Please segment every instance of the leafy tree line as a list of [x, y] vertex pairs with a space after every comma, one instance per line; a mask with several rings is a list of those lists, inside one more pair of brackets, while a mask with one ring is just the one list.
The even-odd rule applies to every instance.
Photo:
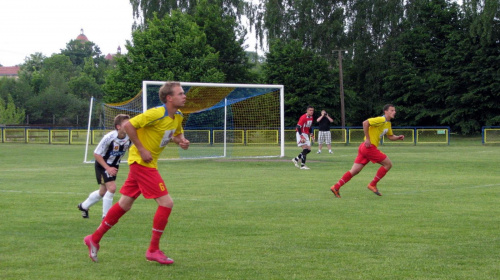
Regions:
[[[304, 49], [326, 60], [334, 69], [338, 69], [338, 60], [335, 55], [336, 50], [342, 50], [343, 58], [344, 87], [346, 92], [346, 119], [348, 125], [360, 125], [364, 119], [380, 112], [384, 103], [395, 103], [398, 113], [394, 123], [399, 126], [429, 126], [444, 125], [451, 126], [453, 131], [465, 134], [477, 133], [483, 125], [500, 125], [500, 111], [497, 105], [500, 99], [500, 2], [496, 0], [464, 0], [461, 7], [455, 1], [437, 0], [364, 0], [292, 0], [286, 1], [262, 0], [257, 4], [252, 4], [252, 18], [254, 24], [262, 30], [256, 33], [262, 39], [266, 34], [270, 47], [266, 69], [271, 69], [271, 58], [281, 51], [283, 44], [296, 45], [298, 41]], [[289, 55], [283, 55], [273, 71], [276, 76], [269, 80], [269, 75], [265, 76], [266, 81], [285, 83], [287, 95], [295, 97], [287, 102], [301, 104], [307, 103], [318, 104], [314, 91], [303, 90], [314, 80], [309, 80], [301, 85], [288, 84], [289, 78], [286, 61], [296, 54], [290, 51]], [[330, 80], [332, 89], [333, 107], [326, 107], [339, 121], [338, 81], [335, 74]], [[298, 62], [309, 58], [297, 55], [294, 60]]]
[[[130, 0], [136, 21], [131, 41], [126, 44], [127, 54], [116, 57], [112, 63], [103, 59], [98, 47], [90, 42], [84, 45], [71, 41], [61, 53], [47, 58], [37, 54], [31, 55], [22, 66], [19, 80], [0, 80], [0, 96], [4, 110], [10, 102], [9, 114], [14, 115], [13, 108], [30, 116], [30, 123], [50, 124], [49, 118], [57, 114], [61, 124], [73, 124], [77, 115], [83, 121], [88, 109], [88, 97], [93, 96], [111, 102], [124, 101], [136, 95], [140, 89], [142, 80], [177, 80], [195, 82], [265, 83], [285, 85], [286, 126], [293, 126], [308, 104], [327, 111], [334, 117], [336, 125], [340, 125], [340, 82], [339, 53], [342, 57], [342, 68], [345, 99], [345, 118], [347, 126], [359, 126], [364, 119], [380, 113], [383, 103], [394, 103], [399, 111], [393, 125], [402, 126], [425, 126], [450, 125], [453, 131], [465, 134], [477, 133], [483, 125], [499, 125], [500, 73], [499, 67], [500, 53], [500, 5], [497, 0], [464, 0], [462, 6], [450, 0], [290, 0], [286, 1], [270, 0], [251, 1], [237, 0], [196, 0], [154, 1]], [[244, 51], [248, 27], [253, 30], [259, 43], [268, 50], [262, 63]]]

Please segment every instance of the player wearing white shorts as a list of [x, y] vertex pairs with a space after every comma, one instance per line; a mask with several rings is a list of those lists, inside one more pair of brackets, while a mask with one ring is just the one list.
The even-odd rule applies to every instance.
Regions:
[[295, 165], [297, 167], [304, 170], [310, 169], [305, 165], [306, 159], [307, 154], [311, 152], [311, 144], [310, 140], [314, 140], [314, 136], [312, 133], [311, 127], [313, 122], [314, 107], [308, 105], [306, 113], [300, 117], [296, 127], [296, 133], [297, 145], [302, 148], [302, 152], [296, 157], [291, 160]]

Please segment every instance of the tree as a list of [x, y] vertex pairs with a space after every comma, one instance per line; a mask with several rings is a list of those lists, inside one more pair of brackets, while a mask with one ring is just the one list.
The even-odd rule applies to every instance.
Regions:
[[[169, 15], [173, 10], [177, 10], [181, 12], [193, 15], [195, 12], [196, 8], [200, 1], [194, 0], [171, 0], [167, 1], [159, 0], [130, 0], [133, 10], [133, 16], [139, 20], [138, 26], [145, 26], [148, 24], [148, 20], [152, 20], [155, 16], [161, 19], [165, 16]], [[242, 15], [244, 11], [244, 5], [245, 1], [241, 0], [208, 0], [208, 4], [215, 4], [224, 9], [225, 14], [238, 17]]]
[[334, 77], [333, 73], [329, 68], [329, 62], [311, 50], [303, 47], [299, 41], [284, 42], [280, 40], [276, 40], [271, 46], [270, 51], [267, 55], [267, 60], [263, 67], [264, 74], [266, 78], [265, 82], [271, 84], [285, 84], [285, 126], [295, 126], [297, 120], [305, 111], [307, 106], [311, 105], [319, 109], [324, 109], [331, 113], [338, 120], [340, 115], [337, 109], [340, 101], [338, 97], [338, 80]]
[[43, 62], [46, 57], [41, 53], [38, 52], [33, 54], [26, 58], [24, 63], [20, 67], [19, 76], [19, 80], [27, 84], [31, 87], [31, 91], [36, 94], [40, 92], [40, 89], [42, 81], [42, 76], [40, 72], [43, 66]]
[[173, 80], [196, 82], [223, 82], [225, 78], [224, 74], [219, 68], [218, 55], [215, 51], [207, 42], [206, 36], [190, 16], [177, 11], [172, 11], [171, 15], [165, 17], [161, 20], [156, 17], [149, 22], [148, 27], [136, 30], [132, 35], [132, 42], [127, 42], [126, 46], [128, 53], [116, 59], [117, 67], [110, 72], [104, 87], [106, 94], [106, 102], [117, 102], [132, 98], [142, 89], [142, 80], [158, 80], [162, 81]]
[[72, 78], [68, 83], [68, 92], [73, 95], [84, 100], [88, 100], [92, 97], [102, 100], [104, 96], [104, 93], [100, 85], [98, 85], [93, 77], [88, 75], [85, 73], [81, 73], [80, 75]]
[[251, 66], [248, 61], [243, 47], [246, 31], [237, 24], [235, 17], [224, 12], [224, 9], [218, 5], [210, 4], [208, 0], [201, 0], [196, 7], [194, 18], [196, 22], [204, 32], [206, 36], [208, 44], [216, 50], [219, 54], [220, 70], [224, 73], [226, 77], [224, 82], [233, 83], [248, 83], [251, 76], [249, 70]]
[[23, 123], [23, 122], [25, 118], [25, 110], [21, 108], [16, 107], [12, 98], [9, 94], [7, 97], [7, 102], [5, 102], [3, 98], [0, 98], [0, 124], [18, 125]]
[[87, 111], [88, 107], [88, 100], [81, 99], [70, 93], [68, 83], [62, 75], [61, 76], [57, 70], [47, 76], [49, 80], [48, 85], [43, 91], [26, 102], [26, 110], [29, 116], [30, 124], [45, 124], [68, 125], [75, 124], [77, 119], [84, 119], [88, 115]]
[[83, 68], [85, 63], [85, 59], [91, 57], [104, 63], [104, 58], [101, 53], [100, 48], [94, 43], [90, 41], [84, 41], [76, 39], [77, 40], [70, 40], [66, 45], [66, 49], [61, 49], [61, 54], [69, 57], [73, 65]]
[[461, 20], [458, 4], [441, 1], [415, 1], [407, 6], [407, 18], [402, 22], [399, 36], [390, 39], [384, 48], [388, 64], [384, 73], [384, 87], [387, 97], [397, 104], [400, 112], [398, 121], [407, 125], [450, 125], [454, 131], [466, 134], [477, 133], [485, 123], [497, 124], [499, 120], [495, 104], [500, 101], [499, 89], [500, 79], [498, 61], [498, 43], [488, 44], [475, 44], [476, 36], [469, 37], [467, 21]]

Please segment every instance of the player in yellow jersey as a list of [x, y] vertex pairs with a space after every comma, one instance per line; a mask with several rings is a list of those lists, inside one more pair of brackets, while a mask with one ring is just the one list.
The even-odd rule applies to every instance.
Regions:
[[382, 152], [378, 148], [381, 139], [385, 134], [391, 140], [404, 140], [404, 135], [393, 135], [391, 124], [391, 120], [395, 117], [396, 112], [395, 107], [391, 104], [386, 104], [383, 109], [384, 115], [380, 117], [369, 118], [363, 122], [363, 129], [365, 136], [364, 142], [359, 145], [358, 154], [350, 171], [347, 171], [335, 185], [331, 187], [331, 190], [337, 198], [341, 198], [339, 191], [340, 188], [363, 169], [368, 162], [378, 163], [382, 165], [378, 170], [374, 178], [367, 188], [377, 195], [381, 196], [381, 194], [377, 188], [377, 184], [386, 174], [392, 168], [392, 161]]
[[173, 205], [173, 201], [169, 194], [164, 181], [157, 170], [157, 161], [160, 154], [171, 140], [183, 149], [188, 149], [190, 143], [184, 136], [182, 125], [183, 116], [179, 109], [186, 103], [186, 96], [179, 82], [167, 82], [159, 89], [159, 98], [164, 105], [150, 109], [145, 112], [134, 117], [125, 125], [125, 129], [134, 146], [130, 147], [128, 161], [130, 168], [129, 175], [120, 191], [122, 195], [119, 201], [111, 207], [98, 229], [91, 235], [85, 236], [84, 241], [89, 250], [89, 257], [97, 263], [97, 253], [99, 249], [99, 243], [104, 234], [127, 212], [131, 209], [136, 198], [141, 194], [147, 199], [154, 199], [158, 205], [153, 221], [152, 235], [150, 244], [146, 254], [146, 260], [155, 261], [161, 264], [172, 264], [174, 261], [166, 256], [159, 248], [160, 239], [167, 224]]

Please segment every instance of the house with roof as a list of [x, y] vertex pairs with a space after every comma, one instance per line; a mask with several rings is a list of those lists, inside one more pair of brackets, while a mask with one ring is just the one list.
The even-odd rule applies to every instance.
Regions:
[[7, 67], [0, 67], [0, 78], [4, 77], [17, 79], [18, 77], [18, 73], [20, 69], [20, 66], [9, 66]]

